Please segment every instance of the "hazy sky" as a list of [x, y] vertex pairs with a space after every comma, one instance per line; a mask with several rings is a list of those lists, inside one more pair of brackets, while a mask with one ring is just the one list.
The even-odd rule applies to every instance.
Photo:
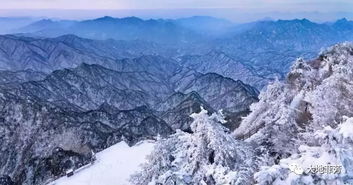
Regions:
[[353, 11], [353, 0], [0, 0], [1, 9], [22, 9], [26, 8], [37, 9], [108, 9], [164, 9], [187, 8], [237, 8], [246, 10], [269, 11], [281, 11], [297, 9], [303, 11]]
[[[353, 0], [0, 0], [0, 16], [43, 16], [67, 18], [89, 17], [102, 15], [123, 16], [133, 16], [156, 17], [160, 16], [173, 17], [193, 15], [208, 15], [223, 17], [235, 20], [239, 20], [256, 17], [257, 18], [266, 17], [279, 17], [287, 15], [297, 17], [301, 15], [309, 14], [317, 18], [334, 18], [346, 15], [350, 16], [353, 12]], [[81, 10], [76, 12], [75, 8]], [[88, 10], [94, 10], [89, 13]]]

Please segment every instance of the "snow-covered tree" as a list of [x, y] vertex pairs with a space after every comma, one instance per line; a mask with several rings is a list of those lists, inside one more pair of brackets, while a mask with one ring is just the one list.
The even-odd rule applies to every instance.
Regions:
[[278, 165], [268, 166], [262, 167], [260, 171], [255, 174], [255, 179], [259, 185], [265, 185], [269, 184], [278, 185], [286, 184], [293, 185], [293, 184], [300, 185], [323, 185], [332, 184], [336, 185], [353, 184], [353, 118], [344, 118], [344, 122], [334, 129], [329, 126], [317, 131], [313, 134], [306, 133], [308, 138], [312, 139], [310, 146], [303, 144], [298, 149], [299, 152], [288, 158], [282, 159]]
[[231, 136], [226, 128], [219, 123], [224, 121], [222, 117], [218, 114], [208, 115], [207, 111], [203, 110], [198, 114], [192, 114], [194, 121], [191, 125], [192, 133], [188, 133], [179, 131], [168, 139], [162, 140], [158, 143], [154, 151], [149, 157], [149, 161], [144, 166], [141, 172], [132, 176], [131, 180], [133, 184], [141, 185], [150, 184], [161, 184], [165, 185], [172, 184], [208, 184], [212, 185], [235, 184], [245, 184], [251, 182], [252, 176], [252, 148], [238, 141]]
[[313, 121], [313, 126], [318, 127], [324, 127], [327, 125], [334, 127], [341, 121], [342, 116], [353, 116], [353, 98], [352, 100], [353, 92], [353, 84], [351, 83], [353, 79], [353, 45], [349, 43], [345, 43], [334, 46], [320, 55], [322, 59], [320, 63], [321, 64], [320, 68], [316, 70], [316, 80], [318, 85], [308, 94], [307, 98], [311, 103], [310, 112], [312, 113]]
[[244, 119], [238, 129], [234, 131], [234, 135], [238, 138], [246, 139], [246, 142], [255, 143], [257, 150], [259, 150], [263, 159], [263, 165], [275, 165], [280, 159], [285, 158], [294, 153], [298, 152], [298, 147], [303, 144], [307, 144], [312, 141], [304, 136], [310, 134], [327, 126], [334, 128], [342, 121], [342, 116], [346, 115], [353, 118], [353, 85], [351, 82], [353, 79], [353, 45], [349, 43], [344, 43], [336, 45], [321, 53], [317, 59], [307, 62], [302, 59], [298, 59], [293, 65], [284, 82], [275, 82], [267, 87], [260, 95], [260, 101], [251, 106], [251, 114]]
[[[260, 93], [259, 102], [251, 106], [251, 112], [231, 135], [218, 123], [223, 121], [217, 113], [209, 117], [205, 111], [193, 115], [192, 134], [179, 131], [168, 139], [160, 141], [150, 159], [144, 167], [143, 171], [133, 176], [132, 182], [136, 184], [252, 184], [267, 185], [271, 184], [308, 185], [320, 185], [353, 184], [353, 82], [353, 46], [350, 42], [336, 45], [321, 53], [318, 58], [309, 62], [299, 59], [294, 63], [284, 82], [275, 81]], [[331, 170], [335, 167], [342, 167], [341, 171], [326, 173], [307, 171], [310, 167], [315, 170], [318, 164], [324, 167], [319, 170], [326, 168]]]
[[261, 156], [266, 163], [273, 163], [278, 159], [289, 155], [289, 153], [295, 152], [296, 144], [296, 135], [298, 132], [298, 127], [296, 123], [296, 118], [298, 103], [295, 101], [300, 101], [302, 94], [296, 95], [295, 91], [289, 88], [289, 85], [277, 81], [267, 87], [267, 89], [260, 94], [260, 101], [254, 104], [250, 107], [252, 112], [251, 114], [244, 118], [239, 128], [235, 130], [234, 134], [236, 138], [245, 140], [250, 143], [254, 143], [257, 147], [257, 153], [261, 153]]

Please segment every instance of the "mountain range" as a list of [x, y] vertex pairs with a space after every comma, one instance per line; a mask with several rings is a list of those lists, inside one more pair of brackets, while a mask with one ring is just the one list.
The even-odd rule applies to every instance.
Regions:
[[[85, 38], [103, 40], [115, 39], [119, 42], [125, 41], [125, 45], [130, 53], [113, 53], [119, 55], [119, 57], [136, 57], [130, 54], [155, 54], [164, 56], [168, 58], [178, 58], [188, 55], [199, 55], [207, 57], [211, 53], [222, 53], [229, 57], [233, 60], [246, 66], [255, 74], [261, 78], [255, 80], [257, 84], [251, 84], [260, 89], [268, 82], [277, 78], [284, 79], [285, 75], [288, 71], [293, 61], [298, 57], [310, 59], [314, 58], [321, 49], [343, 41], [349, 41], [353, 39], [353, 33], [352, 29], [353, 22], [346, 19], [340, 19], [335, 22], [319, 23], [312, 22], [307, 19], [281, 20], [266, 20], [242, 24], [236, 24], [226, 20], [209, 17], [197, 17], [177, 19], [155, 19], [145, 20], [135, 17], [120, 18], [106, 17], [91, 20], [79, 21], [64, 21], [42, 20], [13, 31], [11, 33], [24, 36], [39, 37], [56, 37], [68, 34], [73, 34]], [[111, 50], [103, 50], [109, 53]], [[222, 75], [227, 76], [225, 71]], [[136, 47], [136, 49], [131, 49], [131, 47]]]
[[[4, 159], [1, 165], [1, 174], [7, 174], [14, 182], [26, 184], [41, 184], [65, 173], [67, 161], [78, 168], [91, 160], [91, 151], [98, 152], [122, 140], [132, 145], [143, 139], [152, 139], [158, 136], [165, 137], [179, 129], [189, 131], [192, 120], [189, 115], [194, 112], [199, 112], [201, 106], [212, 112], [223, 109], [228, 116], [241, 116], [240, 112], [248, 111], [250, 104], [257, 101], [258, 90], [242, 82], [213, 73], [204, 74], [183, 67], [173, 62], [157, 56], [145, 56], [134, 59], [119, 60], [115, 61], [114, 69], [109, 69], [98, 64], [90, 64], [82, 63], [76, 67], [56, 70], [47, 74], [42, 72], [35, 72], [27, 70], [17, 72], [1, 71], [0, 76], [12, 75], [11, 79], [4, 79], [0, 85], [1, 109], [0, 115], [1, 125], [2, 151], [0, 155]], [[239, 124], [239, 119], [235, 119], [231, 127]], [[57, 157], [59, 151], [61, 157]]]
[[[142, 140], [169, 136], [174, 133], [184, 132], [188, 135], [196, 131], [190, 125], [194, 121], [190, 114], [204, 112], [221, 114], [224, 118], [224, 125], [238, 136], [249, 132], [243, 118], [253, 110], [263, 113], [261, 108], [249, 106], [259, 101], [259, 90], [265, 89], [269, 82], [288, 80], [286, 74], [296, 57], [313, 58], [321, 48], [343, 41], [353, 39], [353, 22], [343, 19], [330, 23], [315, 23], [305, 19], [269, 21], [261, 21], [238, 25], [225, 20], [209, 17], [195, 17], [179, 19], [155, 19], [145, 20], [135, 17], [119, 18], [103, 17], [98, 19], [79, 21], [45, 19], [18, 26], [0, 37], [0, 139], [4, 142], [0, 143], [0, 182], [11, 181], [17, 184], [44, 184], [64, 175], [68, 169], [81, 167], [94, 159], [92, 153], [98, 152], [121, 141], [133, 145]], [[237, 129], [242, 121], [240, 129], [248, 131], [239, 134]], [[320, 58], [320, 65], [325, 58]]]

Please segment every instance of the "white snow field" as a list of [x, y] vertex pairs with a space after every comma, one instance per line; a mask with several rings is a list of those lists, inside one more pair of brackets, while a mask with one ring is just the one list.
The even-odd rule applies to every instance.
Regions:
[[71, 177], [62, 177], [51, 183], [48, 185], [129, 185], [129, 178], [132, 174], [140, 169], [140, 165], [146, 161], [146, 156], [151, 153], [155, 144], [151, 141], [144, 141], [130, 148], [125, 142], [121, 142], [114, 145], [96, 154], [96, 160], [94, 164], [83, 169], [77, 172]]

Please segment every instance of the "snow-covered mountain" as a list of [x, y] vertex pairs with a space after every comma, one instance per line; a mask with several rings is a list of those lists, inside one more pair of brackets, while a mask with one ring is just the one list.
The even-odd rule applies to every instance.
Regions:
[[[283, 80], [294, 60], [298, 57], [313, 59], [321, 49], [342, 41], [353, 41], [352, 21], [342, 19], [332, 23], [315, 23], [305, 19], [270, 21], [260, 21], [243, 25], [232, 26], [220, 20], [205, 18], [195, 18], [176, 20], [144, 20], [136, 18], [119, 19], [108, 17], [98, 19], [72, 23], [77, 24], [90, 25], [87, 29], [77, 26], [79, 31], [92, 29], [99, 35], [104, 35], [105, 40], [96, 40], [84, 39], [71, 34], [76, 34], [82, 37], [95, 38], [91, 35], [77, 33], [71, 29], [63, 33], [51, 35], [55, 38], [38, 38], [35, 33], [27, 34], [17, 34], [35, 37], [35, 38], [9, 35], [0, 37], [0, 43], [7, 43], [0, 46], [0, 69], [9, 70], [23, 70], [30, 69], [48, 72], [57, 69], [75, 67], [83, 62], [91, 64], [96, 63], [110, 68], [114, 67], [114, 61], [126, 58], [134, 58], [146, 55], [156, 55], [175, 59], [180, 62], [183, 66], [191, 68], [202, 73], [214, 72], [237, 80], [241, 80], [259, 89], [265, 87], [268, 83], [278, 78]], [[202, 39], [195, 40], [194, 31], [182, 31], [178, 28], [185, 30], [191, 29], [194, 21], [205, 21], [205, 26], [215, 24], [228, 25], [224, 34], [211, 37], [205, 37], [198, 33]], [[165, 26], [169, 27], [166, 32], [185, 35], [180, 37], [174, 36], [180, 43], [169, 41], [171, 40], [160, 41], [142, 35], [150, 29], [163, 31]], [[111, 29], [126, 33], [120, 35], [114, 31], [114, 34], [118, 34], [119, 38], [110, 35]], [[45, 19], [44, 23], [55, 24], [61, 23]], [[141, 34], [140, 36], [122, 36], [128, 34]], [[137, 29], [141, 30], [135, 32], [126, 30]], [[145, 29], [141, 29], [145, 25], [150, 25]], [[156, 34], [163, 40], [160, 33]], [[114, 28], [119, 24], [119, 29]], [[49, 34], [49, 30], [43, 32]], [[149, 32], [154, 34], [154, 30]], [[166, 26], [170, 24], [175, 26]]]
[[268, 79], [256, 73], [256, 71], [249, 65], [244, 64], [241, 62], [235, 60], [226, 54], [222, 52], [214, 51], [210, 51], [212, 52], [202, 55], [185, 55], [179, 58], [178, 59], [181, 65], [188, 68], [194, 69], [199, 72], [204, 73], [216, 73], [229, 78], [236, 79], [240, 80], [246, 83], [251, 84], [257, 88], [260, 89], [266, 85], [272, 79]]
[[246, 25], [245, 28], [218, 40], [215, 49], [222, 51], [236, 60], [254, 68], [257, 73], [264, 77], [271, 78], [279, 77], [280, 79], [284, 79], [291, 66], [293, 61], [298, 57], [309, 59], [314, 58], [318, 52], [322, 49], [337, 43], [345, 41], [352, 41], [352, 29], [348, 29], [352, 22], [344, 19], [331, 24], [325, 23], [315, 23], [305, 19], [296, 19], [292, 20], [261, 21]]
[[50, 39], [44, 38], [36, 38], [7, 35], [0, 35], [0, 70], [12, 70], [14, 71], [31, 69], [37, 71], [49, 72], [58, 69], [77, 67], [80, 63], [97, 64], [109, 67], [114, 69], [115, 64], [115, 60], [126, 58], [134, 58], [146, 55], [152, 55], [157, 54], [157, 50], [160, 54], [164, 53], [162, 48], [152, 43], [141, 41], [129, 41], [131, 42], [110, 40], [102, 41], [98, 41], [80, 38], [73, 35], [66, 35], [59, 37]]
[[0, 102], [1, 106], [0, 126], [1, 134], [1, 154], [0, 173], [11, 177], [14, 182], [22, 184], [41, 184], [54, 177], [64, 175], [66, 170], [72, 166], [79, 167], [89, 162], [91, 158], [91, 151], [99, 151], [123, 140], [131, 144], [143, 139], [151, 139], [159, 135], [164, 137], [173, 132], [166, 122], [154, 115], [152, 111], [146, 107], [139, 107], [129, 110], [120, 110], [105, 104], [95, 110], [83, 111], [78, 111], [74, 108], [62, 108], [46, 101], [29, 97], [23, 97], [7, 92], [1, 91], [1, 98]]
[[322, 184], [353, 184], [353, 178], [353, 146], [352, 95], [353, 87], [351, 83], [353, 76], [353, 43], [342, 43], [334, 46], [322, 52], [317, 59], [310, 61], [299, 59], [294, 63], [284, 82], [275, 82], [262, 91], [260, 95], [260, 101], [251, 105], [251, 112], [241, 123], [234, 133], [230, 133], [220, 125], [224, 122], [220, 113], [215, 113], [211, 116], [204, 110], [199, 114], [193, 114], [194, 121], [191, 125], [192, 132], [188, 133], [180, 131], [168, 138], [158, 142], [148, 161], [140, 172], [132, 176], [131, 183], [136, 184], [191, 184], [200, 183], [216, 185], [225, 184], [253, 184], [266, 185], [301, 184], [305, 185]]
[[[231, 80], [212, 73], [201, 76], [201, 80], [188, 80], [188, 85], [184, 85], [180, 89], [198, 86], [190, 89], [190, 93], [185, 92], [174, 93], [165, 100], [155, 106], [160, 115], [172, 114], [176, 110], [188, 110], [185, 106], [203, 106], [210, 111], [204, 109], [192, 115], [193, 120], [179, 119], [178, 125], [183, 128], [182, 121], [191, 122], [190, 129], [178, 130], [168, 137], [159, 139], [155, 147], [140, 171], [131, 176], [130, 183], [135, 184], [187, 184], [204, 183], [213, 185], [226, 184], [257, 184], [261, 185], [270, 184], [280, 185], [285, 184], [351, 184], [353, 177], [352, 169], [353, 163], [353, 131], [352, 110], [353, 102], [350, 95], [353, 91], [353, 87], [351, 83], [353, 76], [353, 43], [342, 43], [334, 46], [322, 52], [317, 59], [308, 61], [299, 58], [293, 65], [285, 80], [274, 82], [261, 92], [258, 103], [254, 103], [251, 107], [251, 113], [243, 119], [240, 125], [233, 133], [222, 125], [226, 122], [223, 114], [212, 107], [212, 100], [202, 96], [204, 92], [212, 93], [200, 85], [207, 82], [199, 83], [205, 76], [217, 82], [218, 90], [225, 89], [218, 85], [224, 83], [227, 88]], [[23, 146], [24, 151], [35, 153], [45, 153], [43, 146], [58, 146], [40, 140], [29, 146], [26, 142], [35, 140], [39, 135], [26, 136], [28, 132], [38, 133], [39, 128], [46, 128], [45, 133], [53, 129], [65, 131], [65, 135], [55, 135], [50, 141], [56, 141], [55, 138], [64, 138], [70, 140], [70, 150], [54, 148], [50, 157], [35, 158], [31, 160], [29, 169], [37, 169], [33, 171], [39, 173], [41, 169], [62, 174], [65, 167], [59, 169], [47, 166], [50, 158], [56, 159], [61, 156], [72, 159], [76, 165], [80, 166], [83, 161], [89, 160], [89, 155], [77, 151], [91, 151], [86, 148], [74, 148], [82, 145], [72, 143], [72, 137], [79, 137], [65, 130], [61, 121], [54, 122], [53, 116], [57, 114], [61, 116], [59, 120], [65, 120], [65, 125], [80, 125], [82, 130], [69, 129], [75, 133], [86, 133], [82, 139], [96, 144], [101, 143], [103, 149], [112, 144], [120, 141], [121, 135], [114, 133], [112, 137], [102, 143], [104, 136], [100, 132], [109, 132], [108, 124], [112, 127], [119, 125], [121, 120], [126, 120], [132, 112], [124, 116], [117, 116], [122, 119], [114, 125], [113, 118], [107, 115], [123, 114], [120, 110], [107, 104], [102, 105], [98, 110], [81, 113], [76, 117], [54, 106], [57, 111], [51, 111], [51, 115], [44, 113], [49, 112], [51, 104], [36, 110], [42, 112], [34, 114], [28, 114], [31, 101], [17, 99], [12, 102], [28, 102], [20, 106], [14, 103], [12, 109], [4, 109], [6, 114], [18, 114], [19, 110], [28, 109], [19, 117], [24, 120], [32, 117], [38, 125], [37, 130], [31, 130], [35, 127], [20, 125], [16, 127], [16, 132], [9, 129], [15, 129], [8, 124], [9, 115], [2, 120], [4, 124], [9, 126], [5, 128], [6, 138], [11, 138], [11, 133], [15, 133], [25, 140], [13, 140], [1, 146], [7, 151], [11, 151], [10, 146]], [[132, 133], [143, 128], [145, 132], [155, 133], [168, 125], [162, 119], [156, 118], [144, 127], [135, 127], [129, 131], [124, 130], [120, 133]], [[96, 120], [97, 114], [100, 119], [100, 129], [97, 134], [97, 125], [93, 124], [88, 127], [84, 126], [87, 120]], [[17, 156], [5, 164], [15, 164], [19, 154], [22, 158], [29, 155], [13, 153], [7, 156]], [[48, 172], [34, 182], [43, 182], [53, 177]], [[39, 120], [49, 117], [52, 122], [44, 122], [51, 127], [45, 127]], [[157, 120], [161, 120], [159, 128], [148, 130]], [[137, 136], [123, 135], [126, 141]], [[325, 166], [326, 171], [321, 173], [321, 166]], [[27, 178], [26, 183], [32, 182], [33, 178]], [[146, 110], [146, 107], [131, 111]], [[95, 173], [104, 173], [104, 167], [102, 171], [95, 171]], [[64, 183], [70, 183], [70, 179], [66, 179]], [[12, 96], [3, 93], [2, 97]], [[22, 141], [21, 145], [14, 143]], [[39, 147], [44, 150], [37, 151]], [[167, 109], [167, 114], [162, 112]], [[85, 67], [95, 67], [95, 65]], [[61, 117], [66, 114], [66, 118]]]
[[31, 70], [27, 70], [13, 71], [0, 70], [0, 84], [5, 84], [20, 83], [30, 81], [36, 81], [44, 79], [46, 76], [46, 74], [45, 73]]
[[[166, 184], [194, 184], [203, 182], [207, 184], [280, 184], [351, 183], [352, 155], [351, 119], [353, 102], [351, 96], [353, 45], [348, 43], [340, 44], [323, 51], [316, 59], [312, 59], [321, 48], [345, 40], [352, 40], [352, 22], [344, 19], [331, 23], [316, 24], [305, 19], [284, 21], [262, 21], [235, 27], [222, 20], [206, 18], [195, 18], [175, 20], [144, 20], [132, 17], [120, 19], [105, 17], [95, 20], [64, 22], [47, 20], [31, 25], [31, 33], [0, 36], [0, 158], [0, 183], [13, 181], [18, 184], [43, 184], [64, 175], [66, 170], [83, 166], [93, 160], [92, 151], [99, 152], [121, 141], [133, 145], [142, 140], [161, 138], [141, 173], [134, 175], [131, 182], [135, 184], [159, 183]], [[326, 165], [341, 165], [342, 173], [328, 175], [308, 173], [301, 175], [290, 173], [292, 169], [298, 170], [322, 163]], [[221, 34], [201, 33], [207, 28], [192, 29], [193, 22], [200, 22], [205, 26], [221, 24], [226, 31]], [[61, 32], [53, 38], [42, 38], [41, 33], [52, 34], [49, 30]], [[108, 40], [92, 40], [76, 36], [71, 33], [90, 38], [99, 38]], [[299, 56], [305, 58], [291, 62]], [[54, 30], [59, 24], [60, 30]], [[111, 40], [115, 37], [123, 40]], [[262, 89], [260, 96], [257, 89]]]
[[[12, 79], [5, 79], [0, 86], [0, 127], [2, 135], [1, 151], [0, 174], [8, 175], [15, 183], [32, 184], [41, 184], [55, 177], [64, 175], [65, 171], [72, 166], [76, 168], [88, 163], [92, 158], [91, 151], [100, 151], [120, 141], [124, 141], [131, 145], [143, 139], [152, 139], [158, 136], [165, 137], [173, 133], [178, 129], [189, 131], [192, 120], [189, 115], [196, 112], [200, 112], [200, 104], [211, 111], [223, 109], [230, 115], [248, 110], [249, 106], [257, 100], [257, 90], [249, 85], [213, 73], [203, 74], [183, 67], [169, 60], [156, 56], [147, 56], [134, 59], [123, 59], [115, 62], [115, 70], [107, 68], [97, 64], [81, 64], [77, 67], [68, 69], [56, 70], [47, 75], [40, 72], [36, 73], [30, 71], [6, 72], [12, 75]], [[32, 79], [26, 79], [25, 75], [31, 75]], [[231, 125], [239, 123], [235, 120]]]
[[[122, 110], [130, 109], [139, 106], [146, 106], [153, 107], [157, 104], [176, 92], [188, 93], [195, 91], [213, 107], [216, 109], [225, 109], [233, 112], [246, 110], [252, 102], [257, 101], [257, 90], [252, 87], [241, 82], [230, 79], [214, 73], [203, 74], [189, 70], [184, 74], [184, 69], [162, 60], [160, 66], [158, 63], [158, 58], [151, 58], [147, 57], [132, 63], [124, 62], [124, 67], [121, 72], [109, 69], [96, 64], [82, 64], [76, 68], [70, 69], [57, 70], [50, 74], [44, 79], [39, 81], [31, 81], [19, 84], [15, 87], [7, 89], [7, 91], [22, 97], [30, 97], [51, 102], [58, 105], [70, 105], [85, 110], [95, 109], [106, 102]], [[151, 61], [153, 64], [149, 65]]]
[[[135, 57], [142, 53], [147, 54], [157, 54], [169, 58], [185, 58], [184, 62], [191, 64], [206, 60], [216, 60], [215, 65], [204, 64], [197, 69], [202, 70], [207, 66], [209, 72], [219, 71], [225, 73], [223, 75], [238, 80], [246, 79], [259, 89], [267, 85], [267, 83], [277, 78], [284, 79], [293, 61], [298, 57], [313, 59], [321, 49], [340, 42], [353, 40], [352, 21], [341, 19], [331, 23], [316, 23], [305, 19], [283, 20], [274, 21], [268, 20], [236, 25], [221, 19], [209, 17], [195, 17], [172, 20], [157, 19], [143, 20], [135, 17], [121, 18], [103, 17], [98, 19], [73, 22], [70, 28], [63, 29], [65, 21], [59, 21], [43, 20], [23, 29], [19, 35], [38, 37], [48, 36], [56, 37], [68, 34], [75, 34], [81, 37], [95, 39], [118, 39], [121, 44], [114, 44], [103, 41], [98, 42], [86, 41], [84, 46], [89, 46], [91, 52], [96, 45], [100, 45], [101, 49], [99, 49], [98, 56], [106, 56], [105, 52], [114, 58]], [[232, 71], [222, 68], [218, 69], [218, 62], [224, 66], [246, 68], [239, 71]], [[252, 71], [244, 76], [239, 75], [247, 70]], [[30, 31], [36, 24], [39, 31]], [[226, 56], [231, 59], [224, 59], [224, 55]], [[237, 62], [228, 63], [232, 60]], [[188, 61], [192, 59], [197, 61]]]

